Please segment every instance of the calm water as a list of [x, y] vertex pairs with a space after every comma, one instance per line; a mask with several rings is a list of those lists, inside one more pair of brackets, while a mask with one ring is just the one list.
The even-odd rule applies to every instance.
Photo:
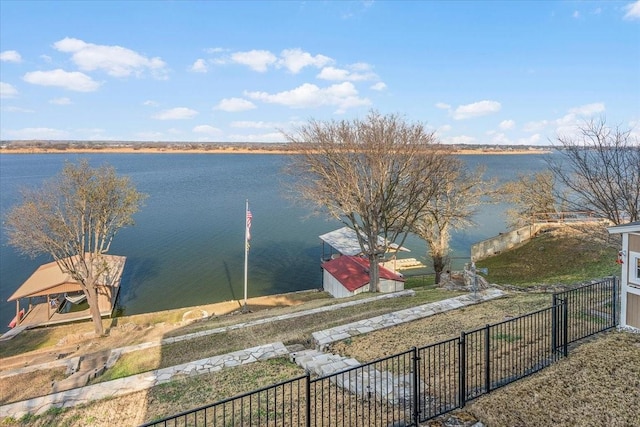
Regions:
[[[45, 154], [41, 155], [0, 155], [0, 215], [4, 216], [8, 209], [19, 201], [19, 188], [36, 186], [59, 173], [65, 161], [87, 158], [94, 167], [106, 163], [115, 167], [118, 173], [130, 177], [138, 190], [149, 196], [140, 212], [135, 217], [136, 225], [122, 230], [115, 239], [110, 253], [127, 256], [119, 302], [125, 314], [132, 314], [243, 298], [244, 216], [245, 200], [249, 199], [253, 217], [251, 250], [249, 257], [249, 297], [321, 287], [321, 272], [319, 264], [322, 248], [319, 235], [340, 227], [341, 223], [312, 215], [310, 210], [296, 204], [283, 190], [284, 177], [279, 173], [286, 157], [277, 155], [237, 154], [96, 154], [87, 155]], [[0, 331], [4, 331], [15, 312], [15, 302], [7, 303], [7, 299], [32, 273], [41, 264], [50, 260], [45, 257], [31, 259], [17, 253], [8, 245], [3, 229], [0, 238]], [[503, 181], [515, 178], [518, 173], [534, 173], [545, 168], [543, 155], [479, 155], [462, 157], [470, 166], [485, 165], [487, 175]], [[505, 204], [487, 206], [474, 218], [478, 226], [453, 235], [454, 256], [468, 257], [470, 245], [505, 230], [504, 215]], [[405, 245], [412, 250], [411, 256], [425, 261], [425, 243], [413, 236]]]

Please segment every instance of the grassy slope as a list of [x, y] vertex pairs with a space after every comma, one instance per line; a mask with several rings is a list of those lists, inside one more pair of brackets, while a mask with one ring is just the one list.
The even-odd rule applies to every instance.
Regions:
[[524, 286], [536, 284], [570, 284], [613, 275], [619, 275], [620, 269], [615, 262], [619, 246], [618, 240], [613, 237], [604, 236], [596, 230], [588, 230], [581, 233], [570, 234], [551, 232], [542, 234], [523, 245], [514, 249], [476, 263], [479, 268], [486, 267], [490, 270], [487, 278], [490, 283], [519, 285]]

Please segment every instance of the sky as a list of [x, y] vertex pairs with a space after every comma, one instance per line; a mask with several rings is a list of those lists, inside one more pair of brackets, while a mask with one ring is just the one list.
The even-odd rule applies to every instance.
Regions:
[[622, 127], [640, 135], [640, 1], [282, 1], [26, 1], [0, 0], [0, 140], [60, 140], [190, 142], [284, 142], [284, 136], [310, 120], [349, 120], [365, 117], [370, 111], [400, 115], [408, 121], [422, 123], [444, 143], [473, 144], [550, 145], [558, 135], [575, 134], [576, 128], [591, 119], [605, 119], [608, 125]]

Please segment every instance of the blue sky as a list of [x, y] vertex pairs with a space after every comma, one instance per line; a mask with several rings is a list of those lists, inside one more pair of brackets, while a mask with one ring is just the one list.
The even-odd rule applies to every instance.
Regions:
[[283, 142], [280, 130], [291, 131], [309, 119], [325, 120], [364, 117], [372, 108], [382, 113], [398, 113], [410, 121], [422, 121], [446, 143], [545, 145], [556, 135], [569, 133], [590, 117], [605, 118], [610, 125], [620, 125], [640, 135], [640, 1], [492, 1], [288, 1], [284, 2], [96, 1], [0, 1], [0, 138], [4, 140], [44, 139], [156, 141]]

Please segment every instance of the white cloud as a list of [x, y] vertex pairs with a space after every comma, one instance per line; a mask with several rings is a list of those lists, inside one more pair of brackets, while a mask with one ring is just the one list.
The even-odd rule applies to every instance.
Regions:
[[371, 66], [364, 63], [358, 63], [348, 66], [347, 69], [343, 69], [332, 67], [324, 67], [317, 76], [318, 79], [333, 81], [368, 81], [378, 79], [377, 75], [371, 71]]
[[255, 104], [250, 101], [240, 98], [226, 98], [221, 100], [215, 108], [215, 109], [224, 111], [229, 112], [239, 112], [251, 110], [256, 108]]
[[521, 145], [535, 145], [540, 141], [541, 137], [541, 135], [537, 133], [525, 138], [521, 138], [516, 141], [516, 144]]
[[0, 82], [0, 98], [13, 98], [17, 96], [19, 92], [18, 91], [14, 86], [8, 83], [2, 82]]
[[42, 54], [44, 55], [40, 55], [40, 58], [46, 63], [50, 63], [52, 62], [52, 58], [48, 55]]
[[472, 144], [476, 143], [476, 138], [471, 136], [464, 135], [461, 135], [457, 136], [453, 136], [442, 138], [442, 142], [446, 144]]
[[208, 71], [208, 67], [206, 61], [203, 59], [197, 59], [192, 65], [190, 69], [190, 70], [194, 72], [205, 73]]
[[297, 49], [286, 49], [281, 52], [279, 62], [278, 60], [278, 65], [287, 69], [291, 72], [295, 74], [307, 66], [313, 66], [317, 68], [333, 63], [333, 59], [323, 55], [319, 55], [313, 56], [309, 53], [296, 48]]
[[515, 121], [513, 120], [505, 120], [501, 122], [500, 121], [499, 128], [502, 130], [509, 130], [514, 128], [515, 126]]
[[152, 131], [142, 131], [144, 132], [139, 132], [135, 133], [136, 138], [143, 140], [152, 141], [157, 141], [162, 140], [166, 137], [165, 136], [162, 132]]
[[70, 99], [66, 97], [62, 97], [60, 98], [56, 98], [49, 100], [50, 105], [51, 104], [58, 105], [69, 105], [72, 103]]
[[234, 121], [230, 123], [230, 127], [239, 128], [244, 128], [265, 129], [271, 129], [281, 127], [279, 123], [272, 122], [254, 121]]
[[165, 79], [167, 71], [165, 62], [158, 57], [150, 58], [144, 56], [132, 50], [119, 46], [98, 45], [85, 42], [81, 40], [67, 37], [55, 43], [54, 48], [62, 52], [71, 53], [73, 62], [83, 71], [103, 70], [108, 74], [115, 77], [126, 77], [132, 75], [140, 77], [148, 70], [155, 78]]
[[458, 106], [453, 113], [453, 118], [457, 120], [469, 119], [470, 118], [478, 117], [498, 112], [501, 108], [501, 104], [496, 101], [485, 100], [477, 102]]
[[147, 100], [143, 102], [143, 105], [148, 106], [155, 107], [159, 106], [159, 103], [155, 101], [151, 100]]
[[92, 78], [85, 74], [80, 72], [68, 72], [61, 69], [57, 69], [49, 71], [40, 71], [28, 72], [23, 76], [23, 80], [29, 83], [39, 85], [61, 87], [69, 90], [81, 92], [91, 92], [96, 90], [100, 87], [100, 83], [96, 82]]
[[84, 134], [83, 139], [92, 140], [116, 140], [112, 137], [105, 134], [105, 129], [101, 128], [78, 128], [75, 132]]
[[3, 136], [3, 139], [40, 139], [44, 140], [67, 139], [70, 137], [69, 132], [63, 130], [51, 128], [40, 127], [38, 128], [26, 128], [15, 130], [7, 130]]
[[594, 114], [603, 112], [605, 111], [605, 107], [603, 103], [590, 103], [592, 104], [587, 104], [570, 109], [568, 113], [585, 116], [589, 116]]
[[580, 17], [580, 12], [576, 10], [575, 10], [572, 15], [573, 18], [575, 19], [579, 19]]
[[178, 120], [191, 119], [199, 113], [197, 111], [189, 108], [183, 107], [177, 107], [170, 109], [164, 110], [152, 116], [153, 119], [162, 120]]
[[440, 109], [449, 110], [451, 107], [451, 105], [441, 102], [439, 102], [435, 104], [436, 108]]
[[21, 113], [34, 113], [35, 111], [33, 110], [20, 107], [12, 106], [2, 107], [2, 111], [8, 112]]
[[494, 133], [492, 134], [491, 143], [494, 144], [498, 144], [507, 145], [511, 143], [508, 137], [503, 133], [499, 132], [500, 133]]
[[358, 93], [354, 85], [348, 81], [343, 83], [334, 85], [324, 88], [320, 88], [313, 84], [306, 83], [292, 90], [273, 94], [265, 92], [245, 92], [245, 95], [253, 99], [262, 101], [268, 103], [283, 105], [292, 108], [306, 108], [324, 106], [338, 106], [336, 113], [340, 114], [345, 112], [349, 108], [371, 105], [371, 101], [365, 98], [359, 98]]
[[221, 130], [212, 126], [208, 125], [198, 125], [200, 126], [196, 126], [191, 130], [195, 133], [197, 133], [209, 135], [220, 134]]
[[440, 126], [436, 131], [439, 133], [443, 133], [451, 131], [452, 127], [452, 126], [447, 124], [447, 125]]
[[624, 14], [624, 19], [629, 20], [640, 19], [640, 0], [636, 0], [636, 1], [625, 6], [624, 8], [626, 11], [625, 16]]
[[263, 50], [253, 50], [245, 52], [236, 52], [231, 55], [231, 61], [248, 66], [254, 71], [263, 72], [267, 71], [269, 65], [276, 63], [277, 59], [273, 53]]
[[215, 47], [217, 48], [208, 48], [204, 49], [205, 52], [211, 54], [219, 53], [227, 51], [228, 50], [220, 47]]
[[7, 62], [11, 62], [18, 63], [22, 62], [22, 60], [21, 56], [17, 51], [13, 50], [8, 50], [0, 53], [0, 61]]
[[382, 91], [386, 89], [387, 87], [387, 85], [383, 82], [378, 82], [371, 86], [370, 89], [377, 91]]
[[546, 120], [542, 120], [540, 121], [535, 121], [527, 122], [523, 127], [523, 131], [528, 132], [536, 132], [541, 130], [548, 126], [550, 122]]
[[271, 132], [273, 133], [257, 134], [249, 134], [245, 135], [241, 134], [233, 134], [226, 136], [230, 141], [239, 142], [285, 142], [285, 138], [283, 136], [280, 132]]

